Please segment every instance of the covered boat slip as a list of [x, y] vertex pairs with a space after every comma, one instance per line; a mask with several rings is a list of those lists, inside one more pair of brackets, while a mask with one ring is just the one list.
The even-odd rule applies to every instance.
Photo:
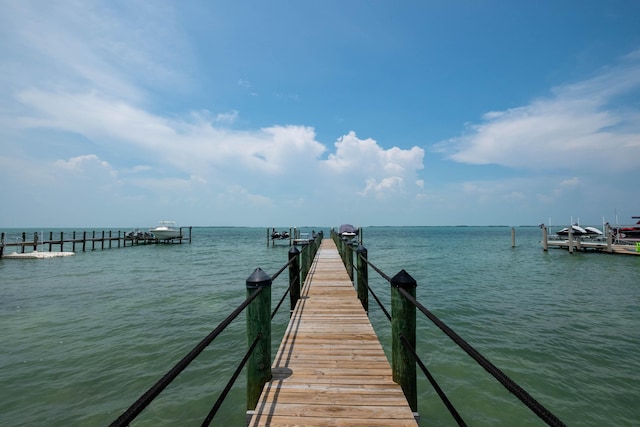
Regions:
[[392, 370], [375, 332], [359, 300], [333, 241], [328, 239], [323, 241], [309, 273], [272, 366], [273, 379], [265, 384], [255, 410], [249, 412], [249, 426], [394, 426], [418, 426], [400, 386], [392, 380]]

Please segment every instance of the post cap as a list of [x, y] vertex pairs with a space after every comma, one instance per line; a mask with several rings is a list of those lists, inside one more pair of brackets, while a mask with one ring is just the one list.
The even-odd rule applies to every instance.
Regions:
[[291, 254], [298, 254], [300, 252], [298, 248], [295, 246], [293, 246], [289, 251], [288, 253]]
[[356, 253], [358, 253], [358, 254], [367, 252], [366, 246], [365, 248], [361, 243], [357, 248]]
[[249, 289], [253, 289], [267, 286], [271, 286], [272, 282], [272, 278], [265, 272], [260, 268], [256, 268], [252, 274], [246, 279], [246, 287]]
[[398, 273], [391, 279], [391, 285], [397, 287], [405, 289], [417, 288], [417, 283], [413, 277], [403, 269]]

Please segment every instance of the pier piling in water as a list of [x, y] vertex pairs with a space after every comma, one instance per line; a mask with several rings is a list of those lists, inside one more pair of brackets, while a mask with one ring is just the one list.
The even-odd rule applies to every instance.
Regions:
[[259, 267], [246, 279], [247, 297], [260, 288], [260, 294], [248, 305], [246, 317], [248, 347], [257, 339], [258, 343], [247, 362], [247, 410], [255, 409], [264, 384], [271, 379], [271, 290], [272, 278]]
[[393, 380], [401, 386], [412, 410], [417, 413], [417, 390], [416, 363], [413, 354], [402, 342], [403, 336], [413, 349], [416, 345], [416, 306], [401, 295], [399, 289], [403, 289], [415, 299], [417, 282], [405, 270], [401, 270], [398, 274], [391, 279], [392, 331], [392, 360]]

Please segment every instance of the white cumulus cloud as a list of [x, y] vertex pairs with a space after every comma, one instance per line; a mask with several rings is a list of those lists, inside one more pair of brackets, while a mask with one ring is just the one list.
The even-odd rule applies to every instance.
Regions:
[[590, 165], [606, 164], [610, 170], [631, 170], [637, 167], [637, 160], [640, 156], [640, 110], [630, 107], [618, 108], [617, 97], [640, 96], [640, 55], [636, 54], [625, 57], [621, 64], [603, 71], [595, 77], [576, 83], [555, 88], [550, 97], [536, 100], [525, 106], [516, 107], [503, 111], [486, 112], [481, 123], [469, 125], [465, 135], [448, 140], [438, 145], [438, 149], [448, 153], [451, 160], [471, 164], [494, 164], [532, 170], [578, 170]]

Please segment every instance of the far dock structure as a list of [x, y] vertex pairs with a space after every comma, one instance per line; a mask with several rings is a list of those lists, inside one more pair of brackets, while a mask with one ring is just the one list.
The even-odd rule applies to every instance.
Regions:
[[[180, 227], [181, 237], [167, 241], [156, 240], [150, 233], [141, 233], [136, 230], [127, 232], [123, 231], [104, 230], [96, 231], [62, 231], [56, 232], [50, 231], [47, 239], [46, 233], [40, 232], [29, 233], [25, 232], [11, 234], [4, 232], [0, 232], [0, 258], [11, 258], [7, 250], [13, 246], [15, 254], [26, 255], [31, 252], [48, 253], [54, 253], [54, 249], [59, 249], [59, 253], [70, 253], [65, 251], [70, 250], [75, 253], [77, 249], [83, 252], [89, 250], [118, 248], [122, 247], [162, 243], [179, 243], [186, 242], [191, 243], [192, 235], [192, 227]], [[49, 258], [45, 254], [37, 258]], [[26, 256], [16, 256], [16, 258], [29, 258]], [[188, 234], [183, 233], [188, 229]]]
[[294, 246], [306, 245], [316, 237], [315, 230], [310, 233], [306, 232], [302, 232], [297, 227], [293, 227], [279, 231], [274, 227], [267, 229], [267, 246], [276, 246], [276, 244], [284, 243], [289, 246], [296, 245]]
[[622, 239], [614, 238], [614, 235], [609, 224], [605, 224], [605, 228], [603, 236], [598, 238], [583, 238], [582, 236], [574, 235], [572, 231], [572, 227], [568, 227], [569, 231], [567, 236], [549, 236], [547, 228], [544, 224], [541, 225], [542, 233], [542, 242], [543, 250], [547, 251], [549, 247], [567, 249], [571, 254], [575, 251], [595, 251], [613, 254], [640, 255], [640, 240], [636, 239]]

